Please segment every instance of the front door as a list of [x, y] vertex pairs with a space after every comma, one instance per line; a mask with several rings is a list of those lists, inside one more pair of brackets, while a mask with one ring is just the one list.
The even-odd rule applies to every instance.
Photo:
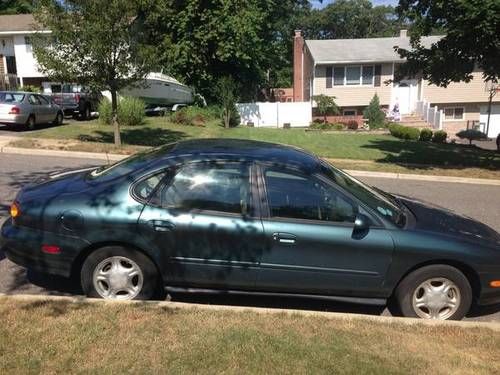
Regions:
[[264, 167], [262, 174], [267, 215], [263, 220], [264, 231], [271, 250], [263, 252], [257, 284], [259, 288], [281, 292], [335, 295], [364, 295], [377, 297], [392, 258], [393, 248], [392, 238], [384, 227], [374, 224], [377, 220], [372, 216], [374, 225], [365, 233], [356, 233], [353, 224], [358, 213], [369, 214], [355, 199], [343, 192], [323, 176], [307, 175], [297, 171], [280, 168]]
[[412, 80], [403, 80], [396, 84], [396, 96], [395, 101], [399, 106], [399, 110], [402, 115], [408, 114], [412, 113], [415, 109], [415, 103], [417, 99], [416, 81]]
[[146, 205], [142, 213], [139, 222], [141, 234], [153, 239], [154, 245], [163, 253], [167, 263], [167, 282], [171, 285], [186, 285], [194, 287], [252, 289], [255, 284], [258, 263], [264, 247], [263, 227], [260, 219], [254, 217], [251, 183], [251, 165], [244, 163], [220, 163], [197, 163], [187, 164], [177, 169], [165, 187], [158, 192], [157, 203]]

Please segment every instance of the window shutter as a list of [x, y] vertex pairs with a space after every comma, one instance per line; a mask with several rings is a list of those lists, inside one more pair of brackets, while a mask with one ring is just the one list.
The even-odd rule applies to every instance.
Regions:
[[375, 74], [374, 81], [374, 86], [381, 86], [381, 65], [375, 65], [375, 69], [374, 76]]
[[326, 70], [326, 88], [332, 88], [333, 72], [333, 71], [332, 67], [327, 67]]

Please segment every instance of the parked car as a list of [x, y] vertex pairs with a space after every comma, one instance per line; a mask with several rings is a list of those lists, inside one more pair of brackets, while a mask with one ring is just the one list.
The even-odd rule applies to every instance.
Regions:
[[101, 93], [94, 92], [88, 88], [77, 84], [65, 83], [43, 82], [42, 85], [44, 94], [49, 95], [53, 98], [54, 101], [62, 107], [65, 115], [84, 120], [90, 120], [93, 112], [97, 111], [98, 105], [102, 97]]
[[63, 113], [61, 107], [52, 101], [50, 97], [34, 93], [26, 92], [4, 91], [0, 93], [0, 123], [12, 125], [25, 125], [32, 130], [37, 124], [52, 123], [59, 126], [63, 121]]
[[248, 140], [213, 139], [178, 142], [133, 156], [114, 165], [57, 174], [21, 190], [11, 208], [11, 218], [2, 226], [1, 239], [6, 256], [17, 264], [52, 274], [78, 277], [87, 296], [111, 299], [150, 299], [160, 285], [171, 291], [233, 292], [272, 295], [296, 295], [382, 305], [392, 300], [404, 316], [432, 319], [462, 319], [473, 303], [490, 304], [500, 302], [500, 235], [486, 225], [443, 209], [409, 198], [389, 194], [361, 183], [317, 157], [292, 147]]

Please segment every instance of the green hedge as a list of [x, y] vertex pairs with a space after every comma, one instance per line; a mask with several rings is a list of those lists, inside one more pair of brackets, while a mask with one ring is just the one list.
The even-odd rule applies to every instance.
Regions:
[[432, 142], [437, 143], [446, 143], [447, 135], [447, 133], [446, 132], [442, 130], [439, 130], [435, 132], [432, 139]]
[[394, 136], [394, 137], [406, 140], [419, 140], [421, 131], [420, 130], [416, 128], [408, 127], [398, 124], [390, 124], [389, 127], [390, 134]]
[[431, 141], [433, 136], [433, 132], [431, 129], [425, 128], [421, 130], [419, 140], [422, 141], [427, 142]]
[[[125, 97], [119, 100], [117, 118], [120, 125], [130, 126], [143, 124], [145, 117], [145, 104], [141, 99], [130, 97]], [[100, 123], [108, 125], [112, 124], [112, 108], [111, 103], [107, 98], [103, 98], [100, 102], [98, 108]]]

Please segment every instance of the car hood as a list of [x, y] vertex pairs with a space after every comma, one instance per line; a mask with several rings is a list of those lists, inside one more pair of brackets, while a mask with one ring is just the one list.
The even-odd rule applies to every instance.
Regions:
[[88, 168], [75, 170], [69, 170], [47, 175], [24, 187], [19, 193], [16, 200], [21, 201], [31, 201], [39, 199], [45, 199], [61, 195], [69, 192], [74, 193], [82, 191], [88, 188], [89, 185], [85, 177], [89, 171], [94, 169], [97, 167]]
[[500, 246], [500, 234], [488, 226], [471, 218], [433, 204], [408, 197], [396, 196], [416, 217], [416, 229], [451, 235], [465, 240], [484, 241], [495, 245]]

